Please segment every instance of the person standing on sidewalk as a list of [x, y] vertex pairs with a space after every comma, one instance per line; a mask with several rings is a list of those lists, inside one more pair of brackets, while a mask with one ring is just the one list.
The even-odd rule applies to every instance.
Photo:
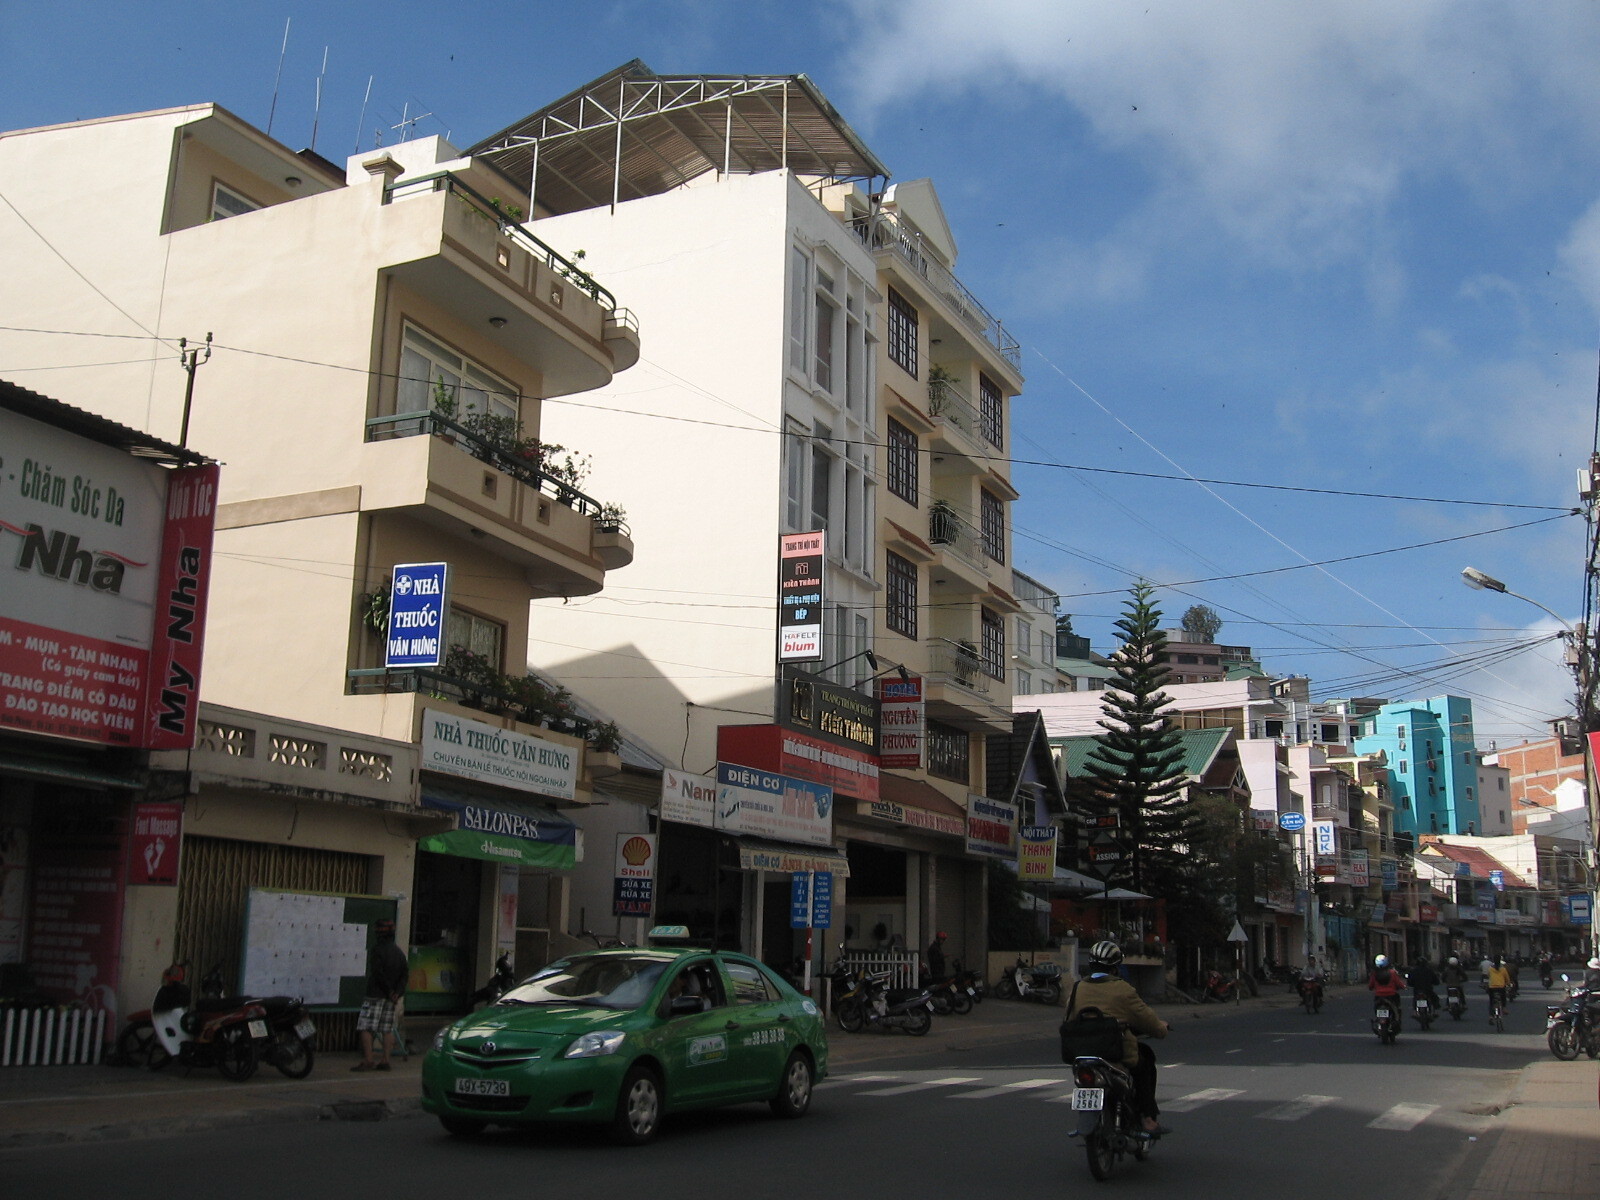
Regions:
[[946, 970], [946, 964], [944, 950], [944, 944], [947, 939], [947, 933], [940, 931], [928, 947], [926, 953], [927, 966], [931, 982], [939, 982], [945, 978]]
[[[403, 997], [409, 970], [406, 956], [395, 943], [395, 923], [391, 920], [380, 920], [374, 924], [375, 942], [369, 954], [367, 987], [356, 1025], [363, 1057], [351, 1071], [391, 1070], [390, 1055], [395, 1039], [397, 1005]], [[380, 1057], [374, 1061], [374, 1042], [379, 1048]]]

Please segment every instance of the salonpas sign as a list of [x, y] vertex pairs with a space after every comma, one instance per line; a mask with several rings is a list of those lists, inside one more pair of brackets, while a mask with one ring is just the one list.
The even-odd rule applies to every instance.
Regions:
[[439, 711], [424, 710], [420, 765], [423, 769], [517, 789], [551, 797], [570, 800], [575, 797], [579, 749]]

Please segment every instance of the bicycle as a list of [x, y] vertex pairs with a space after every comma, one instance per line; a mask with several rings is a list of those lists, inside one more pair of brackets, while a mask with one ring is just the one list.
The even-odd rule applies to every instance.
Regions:
[[1504, 1032], [1505, 999], [1503, 989], [1490, 989], [1490, 1020], [1497, 1032]]

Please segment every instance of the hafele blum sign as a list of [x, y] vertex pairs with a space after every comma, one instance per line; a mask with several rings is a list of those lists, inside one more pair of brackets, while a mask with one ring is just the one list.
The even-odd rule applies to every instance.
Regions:
[[1017, 857], [1018, 805], [969, 793], [967, 821], [967, 850], [969, 854], [1015, 862]]
[[900, 770], [916, 770], [922, 767], [922, 748], [925, 735], [925, 706], [923, 694], [923, 680], [919, 675], [903, 680], [891, 676], [877, 681], [878, 696], [880, 707], [880, 733], [879, 764], [883, 769]]
[[217, 497], [217, 467], [210, 465], [173, 470], [0, 408], [0, 679], [0, 728], [128, 747], [182, 749], [192, 746], [198, 715], [198, 693]]
[[825, 539], [822, 530], [806, 533], [780, 535], [778, 593], [779, 661], [813, 661], [822, 659], [823, 588]]
[[878, 701], [853, 689], [818, 678], [801, 668], [787, 665], [782, 668], [778, 723], [788, 729], [813, 735], [821, 740], [872, 755], [878, 755], [880, 739], [880, 714]]
[[575, 798], [579, 749], [437, 710], [424, 710], [420, 767], [424, 769], [562, 799]]

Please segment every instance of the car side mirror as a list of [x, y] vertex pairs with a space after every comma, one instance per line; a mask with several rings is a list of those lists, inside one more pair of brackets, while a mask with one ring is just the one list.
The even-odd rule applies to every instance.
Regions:
[[669, 1002], [668, 1013], [672, 1016], [695, 1014], [705, 1011], [703, 997], [686, 995], [681, 995], [672, 998]]

